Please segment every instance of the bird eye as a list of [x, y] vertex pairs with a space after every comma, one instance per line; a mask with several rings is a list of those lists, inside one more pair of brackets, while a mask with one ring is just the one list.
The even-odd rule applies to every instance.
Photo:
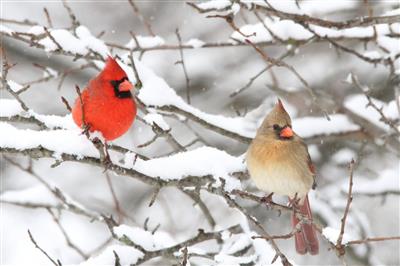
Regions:
[[274, 130], [278, 130], [279, 129], [279, 125], [278, 124], [274, 124], [273, 127]]

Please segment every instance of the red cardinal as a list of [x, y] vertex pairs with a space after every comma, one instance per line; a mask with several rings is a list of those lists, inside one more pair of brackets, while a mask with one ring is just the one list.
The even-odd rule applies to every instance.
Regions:
[[[137, 110], [134, 99], [130, 91], [133, 87], [124, 71], [113, 58], [108, 57], [105, 67], [100, 74], [90, 81], [88, 86], [84, 89], [81, 95], [82, 96], [83, 106], [82, 105], [79, 96], [76, 100], [72, 112], [73, 119], [78, 126], [83, 127], [82, 118], [84, 119], [84, 123], [88, 126], [90, 131], [100, 131], [106, 140], [113, 140], [121, 136], [129, 129], [135, 118]], [[84, 111], [84, 116], [82, 116], [82, 106]]]
[[[302, 139], [293, 132], [291, 120], [280, 99], [271, 112], [267, 115], [259, 129], [248, 150], [246, 159], [249, 172], [252, 179], [256, 185], [261, 190], [288, 196], [290, 201], [300, 199], [297, 207], [299, 212], [312, 220], [312, 216], [307, 194], [310, 189], [315, 187], [315, 171], [306, 145]], [[319, 244], [315, 229], [312, 225], [303, 223], [301, 226], [301, 231], [295, 234], [295, 243], [296, 251], [300, 254], [304, 254], [308, 252], [313, 255], [319, 254]], [[292, 213], [292, 221], [293, 229], [299, 223], [299, 219]]]

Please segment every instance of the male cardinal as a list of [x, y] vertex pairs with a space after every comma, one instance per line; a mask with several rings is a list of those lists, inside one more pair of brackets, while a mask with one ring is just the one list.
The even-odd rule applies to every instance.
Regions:
[[128, 79], [126, 74], [123, 69], [119, 66], [115, 59], [108, 57], [104, 68], [100, 74], [90, 81], [88, 85], [81, 94], [82, 102], [79, 96], [76, 100], [72, 112], [72, 118], [79, 127], [87, 126], [91, 132], [98, 131], [102, 133], [103, 137], [107, 140], [113, 140], [121, 136], [129, 129], [135, 118], [137, 110], [135, 102], [131, 93], [133, 86]]
[[[273, 110], [266, 117], [257, 132], [256, 136], [252, 141], [246, 156], [247, 165], [251, 178], [260, 190], [266, 191], [289, 197], [289, 201], [294, 201], [299, 200], [297, 204], [298, 212], [311, 220], [312, 216], [307, 194], [310, 189], [315, 187], [315, 171], [306, 145], [302, 139], [293, 132], [291, 120], [282, 103], [279, 99]], [[313, 255], [319, 254], [319, 245], [315, 229], [312, 224], [302, 223], [300, 227], [300, 231], [295, 233], [295, 243], [296, 251], [300, 254], [304, 254], [308, 252]], [[292, 225], [294, 229], [299, 222], [294, 212], [292, 213]]]

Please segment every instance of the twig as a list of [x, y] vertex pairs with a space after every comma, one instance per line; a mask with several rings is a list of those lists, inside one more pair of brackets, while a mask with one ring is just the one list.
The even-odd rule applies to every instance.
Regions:
[[115, 256], [115, 261], [114, 266], [121, 266], [120, 259], [118, 255], [115, 250], [113, 250], [114, 258]]
[[[269, 64], [265, 67], [255, 75], [252, 77], [250, 79], [246, 85], [236, 90], [232, 93], [231, 92], [230, 97], [234, 97], [250, 87], [257, 78], [270, 69], [275, 65], [273, 64]], [[278, 58], [279, 61], [284, 59], [290, 55], [292, 55], [294, 50], [293, 48], [283, 54], [279, 57]]]
[[[135, 61], [134, 61], [132, 52], [130, 52], [129, 57], [131, 63], [132, 69], [133, 69], [136, 81], [135, 87], [138, 91], [139, 90], [142, 88], [143, 84], [139, 76], [135, 63]], [[131, 34], [132, 36], [136, 36], [132, 33]]]
[[289, 70], [294, 74], [307, 90], [310, 95], [313, 102], [323, 113], [329, 122], [330, 118], [326, 109], [321, 106], [320, 105], [317, 100], [318, 100], [316, 95], [314, 91], [309, 85], [307, 81], [298, 73], [294, 67], [284, 62], [285, 61], [275, 59], [268, 56], [256, 45], [248, 39], [244, 40], [255, 49], [268, 64], [277, 65], [275, 66], [283, 67]]
[[148, 32], [151, 36], [155, 36], [154, 32], [153, 32], [151, 24], [147, 21], [147, 20], [141, 13], [134, 0], [128, 0], [128, 1], [132, 8], [134, 12], [138, 17], [139, 19], [143, 24], [146, 28]]
[[122, 209], [119, 201], [114, 188], [112, 182], [111, 178], [108, 172], [105, 172], [105, 175], [110, 192], [112, 196], [116, 211], [118, 215], [118, 223], [122, 223], [124, 214], [124, 212]]
[[225, 20], [232, 29], [240, 34], [244, 37], [246, 38], [251, 37], [256, 35], [256, 33], [255, 32], [251, 34], [245, 34], [238, 28], [234, 22], [234, 18], [233, 15], [229, 14], [230, 15], [210, 15], [206, 17], [209, 18], [221, 18]]
[[[69, 196], [65, 195], [61, 190], [56, 187], [53, 186], [48, 183], [31, 168], [30, 167], [26, 168], [6, 157], [4, 157], [9, 163], [15, 166], [19, 169], [30, 174], [32, 176], [43, 185], [57, 198], [62, 202], [69, 211], [82, 215], [86, 216], [92, 220], [101, 221], [102, 219], [99, 215], [93, 212], [87, 210], [80, 205], [71, 200]], [[4, 148], [0, 148], [0, 153], [3, 152]]]
[[[191, 102], [190, 94], [191, 96], [190, 89], [190, 79], [189, 79], [186, 67], [184, 60], [183, 50], [181, 49], [179, 49], [180, 56], [181, 60], [176, 62], [175, 64], [179, 64], [178, 63], [182, 65], [182, 68], [184, 73], [186, 84], [186, 99], [188, 104], [192, 103]], [[182, 40], [179, 31], [179, 29], [175, 29], [177, 30], [175, 31], [178, 41], [180, 48], [182, 44]]]
[[[400, 20], [400, 15], [374, 17], [366, 16], [348, 20], [346, 21], [331, 21], [309, 16], [304, 14], [301, 15], [297, 14], [280, 11], [274, 8], [270, 5], [266, 6], [256, 5], [255, 8], [259, 10], [265, 11], [273, 15], [283, 19], [287, 19], [299, 23], [305, 22], [316, 25], [329, 28], [344, 29], [356, 27], [364, 27], [377, 24], [389, 24], [397, 22]], [[248, 9], [247, 5], [241, 2], [239, 3], [242, 8]]]
[[396, 135], [399, 135], [400, 137], [400, 131], [397, 127], [383, 112], [383, 107], [380, 107], [380, 108], [372, 101], [371, 97], [367, 94], [369, 89], [368, 87], [364, 88], [363, 87], [358, 80], [358, 78], [353, 74], [351, 74], [351, 76], [352, 84], [360, 90], [365, 96], [368, 102], [367, 106], [366, 107], [370, 106], [378, 112], [381, 118], [381, 122], [382, 121], [395, 131]]
[[[167, 180], [159, 179], [152, 177], [130, 168], [126, 168], [112, 163], [110, 163], [108, 170], [112, 171], [119, 175], [128, 176], [132, 178], [136, 179], [148, 185], [155, 186], [159, 185], [164, 187], [171, 186], [189, 186], [204, 185], [214, 181], [213, 177], [209, 175], [201, 176], [188, 176], [181, 179], [175, 179]], [[30, 156], [32, 158], [52, 158], [55, 152], [51, 150], [42, 147], [27, 149], [22, 149], [6, 148], [0, 147], [0, 153], [19, 154]], [[57, 155], [64, 161], [78, 162], [100, 167], [104, 166], [101, 160], [98, 158], [86, 156], [71, 155], [71, 154], [62, 153]], [[98, 220], [96, 216], [91, 216], [91, 218], [95, 218]]]
[[376, 242], [392, 240], [400, 240], [400, 236], [393, 236], [389, 237], [380, 237], [368, 238], [357, 240], [353, 240], [346, 243], [346, 245], [350, 245], [363, 244], [372, 242]]
[[353, 179], [353, 174], [355, 161], [352, 159], [349, 165], [349, 187], [348, 192], [347, 201], [345, 209], [343, 216], [341, 220], [341, 224], [340, 233], [336, 243], [336, 248], [339, 252], [339, 256], [341, 257], [345, 254], [345, 250], [343, 245], [342, 242], [345, 229], [346, 219], [349, 212], [350, 206], [351, 203], [353, 199], [352, 195]]
[[173, 255], [177, 251], [181, 250], [182, 248], [194, 245], [205, 241], [212, 240], [216, 240], [221, 238], [221, 233], [224, 231], [236, 232], [240, 230], [240, 226], [236, 225], [224, 230], [213, 232], [205, 232], [201, 229], [199, 229], [197, 235], [189, 239], [175, 245], [167, 248], [154, 251], [149, 251], [145, 252], [145, 255], [136, 262], [135, 265], [139, 265], [151, 259], [162, 256]]
[[182, 257], [183, 257], [181, 265], [184, 266], [186, 266], [188, 262], [188, 251], [187, 246], [185, 246], [182, 251]]
[[43, 27], [47, 35], [51, 40], [57, 47], [61, 52], [63, 49], [63, 48], [59, 42], [52, 36], [50, 31], [46, 28], [48, 27]]
[[53, 28], [53, 24], [48, 11], [46, 7], [44, 9], [43, 7], [44, 14], [45, 12], [46, 20], [47, 18], [48, 27]]
[[65, 105], [67, 110], [70, 112], [72, 112], [72, 109], [67, 100], [62, 96], [61, 95], [61, 99], [64, 104]]
[[59, 229], [63, 235], [66, 242], [68, 246], [77, 252], [82, 258], [87, 259], [90, 257], [86, 254], [77, 246], [72, 242], [66, 231], [62, 225], [59, 219], [54, 213], [51, 209], [47, 209], [48, 211], [51, 215], [54, 221], [57, 225]]
[[[231, 197], [223, 188], [224, 186], [224, 180], [221, 180], [222, 184], [220, 188], [216, 189], [218, 191], [214, 191], [214, 193], [219, 193], [219, 195], [223, 196], [228, 205], [233, 208], [237, 209], [244, 215], [245, 215], [248, 220], [262, 232], [262, 235], [268, 238], [268, 242], [270, 243], [276, 254], [271, 263], [272, 264], [275, 262], [278, 257], [281, 259], [281, 263], [285, 266], [290, 266], [292, 265], [287, 258], [285, 254], [282, 253], [274, 240], [275, 239], [272, 239], [270, 235], [258, 221], [251, 215], [241, 206], [234, 200]], [[210, 189], [213, 190], [215, 189]]]
[[74, 13], [68, 4], [66, 0], [62, 0], [63, 5], [65, 9], [66, 9], [71, 20], [72, 28], [73, 30], [77, 28], [80, 24], [76, 17]]
[[52, 262], [55, 266], [62, 266], [62, 264], [58, 259], [57, 262], [49, 256], [47, 252], [42, 249], [37, 243], [33, 237], [29, 229], [28, 230], [28, 234], [31, 241], [35, 246], [38, 249]]
[[215, 228], [216, 224], [215, 220], [212, 215], [209, 209], [205, 203], [201, 198], [200, 196], [200, 192], [198, 190], [194, 191], [189, 191], [182, 188], [180, 188], [180, 189], [183, 193], [187, 195], [193, 200], [195, 204], [197, 204], [203, 213], [212, 229], [213, 228]]

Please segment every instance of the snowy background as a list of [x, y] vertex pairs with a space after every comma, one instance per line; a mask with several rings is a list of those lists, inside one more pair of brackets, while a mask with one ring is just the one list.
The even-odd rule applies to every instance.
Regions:
[[[122, 265], [142, 263], [148, 265], [268, 265], [279, 252], [275, 265], [285, 264], [285, 257], [292, 265], [399, 265], [400, 205], [399, 163], [400, 109], [400, 7], [397, 1], [238, 1], [219, 0], [207, 2], [185, 2], [99, 1], [95, 2], [1, 1], [2, 83], [0, 93], [0, 222], [0, 260], [2, 265], [54, 265], [59, 260], [62, 265]], [[260, 200], [261, 193], [249, 179], [243, 159], [249, 143], [261, 121], [280, 97], [293, 120], [294, 131], [305, 139], [318, 174], [316, 191], [310, 193], [315, 226], [320, 230], [320, 254], [316, 256], [300, 256], [295, 253], [293, 238], [268, 241], [253, 236], [279, 236], [291, 233], [290, 217], [285, 198], [274, 197], [275, 204], [268, 208]], [[137, 98], [140, 105], [139, 118], [127, 133], [109, 146], [113, 165], [105, 173], [97, 150], [73, 123], [61, 97], [72, 103], [76, 97], [75, 85], [83, 87], [103, 66], [108, 53], [120, 56], [119, 64], [127, 71], [130, 81], [137, 82], [132, 65], [133, 57], [142, 86]], [[338, 241], [348, 198], [349, 177], [353, 173], [352, 197], [342, 241]], [[34, 242], [49, 255], [50, 260], [35, 246]], [[353, 158], [356, 162], [349, 171], [349, 164]]]

